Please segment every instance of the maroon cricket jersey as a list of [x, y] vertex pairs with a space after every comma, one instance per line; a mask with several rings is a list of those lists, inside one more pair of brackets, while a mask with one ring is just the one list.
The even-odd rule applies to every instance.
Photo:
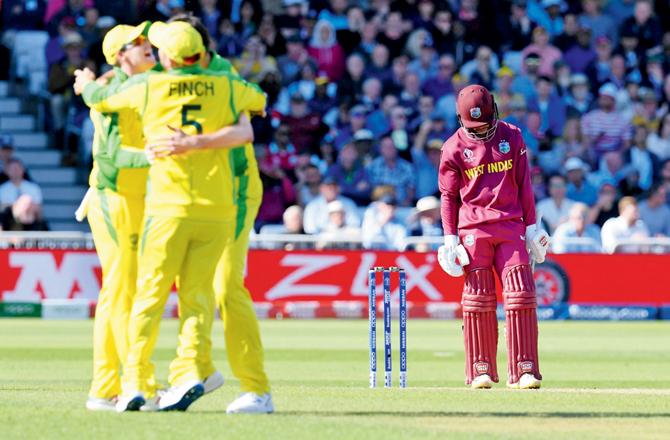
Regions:
[[461, 128], [443, 144], [438, 180], [441, 196], [441, 213], [445, 235], [456, 235], [458, 228], [471, 228], [481, 224], [512, 220], [522, 220], [526, 226], [536, 223], [535, 203], [530, 178], [527, 150], [520, 131], [517, 127], [499, 120], [495, 136], [487, 142], [469, 139]]

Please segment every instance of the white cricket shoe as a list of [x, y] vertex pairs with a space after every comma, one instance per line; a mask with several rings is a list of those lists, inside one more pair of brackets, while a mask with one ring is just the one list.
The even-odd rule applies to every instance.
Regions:
[[159, 404], [161, 397], [168, 391], [162, 388], [156, 390], [156, 394], [151, 398], [146, 398], [144, 404], [140, 407], [140, 411], [145, 412], [154, 412], [159, 411], [160, 407], [159, 408]]
[[178, 387], [170, 387], [160, 398], [159, 403], [159, 411], [186, 411], [193, 402], [204, 395], [204, 387], [201, 381], [190, 381]]
[[141, 392], [136, 392], [124, 396], [120, 396], [116, 404], [116, 411], [120, 413], [120, 412], [133, 411], [139, 411], [142, 406], [146, 401], [144, 396]]
[[510, 388], [519, 389], [539, 389], [541, 386], [541, 380], [536, 378], [532, 373], [526, 373], [522, 375], [517, 383], [509, 383], [506, 385]]
[[108, 399], [91, 397], [89, 396], [86, 402], [86, 408], [91, 411], [116, 411], [117, 398], [115, 397]]
[[274, 408], [271, 395], [270, 393], [265, 393], [261, 395], [251, 392], [246, 392], [241, 395], [226, 408], [226, 413], [231, 414], [236, 414], [240, 413], [247, 414], [268, 414], [274, 412]]
[[493, 382], [491, 378], [488, 374], [484, 374], [477, 376], [472, 380], [471, 387], [473, 389], [489, 389], [493, 386]]
[[220, 371], [216, 371], [212, 374], [204, 379], [203, 383], [204, 387], [204, 393], [207, 394], [212, 392], [224, 385], [224, 377]]

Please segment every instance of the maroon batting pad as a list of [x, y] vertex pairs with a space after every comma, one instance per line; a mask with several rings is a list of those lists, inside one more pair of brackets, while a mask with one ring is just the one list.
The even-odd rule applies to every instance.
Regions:
[[503, 294], [505, 301], [506, 327], [506, 335], [508, 350], [508, 379], [510, 383], [516, 383], [522, 374], [531, 373], [538, 379], [542, 378], [539, 371], [538, 348], [538, 342], [537, 303], [532, 271], [529, 265], [517, 265], [505, 270], [503, 286]]
[[466, 358], [466, 384], [470, 384], [475, 377], [482, 374], [488, 374], [494, 382], [498, 382], [496, 359], [498, 335], [498, 330], [496, 314], [496, 301], [494, 277], [491, 269], [480, 269], [467, 272], [464, 287], [462, 302], [463, 310], [463, 324]]

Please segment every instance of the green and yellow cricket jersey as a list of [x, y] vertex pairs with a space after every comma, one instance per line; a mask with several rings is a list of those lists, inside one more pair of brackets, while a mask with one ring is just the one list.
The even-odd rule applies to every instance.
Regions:
[[[262, 112], [267, 101], [264, 94], [257, 86], [226, 72], [215, 72], [198, 65], [178, 68], [167, 72], [151, 71], [131, 78], [116, 89], [105, 88], [93, 82], [85, 87], [83, 97], [88, 106], [100, 112], [113, 112], [122, 109], [131, 109], [138, 112], [142, 117], [144, 136], [148, 140], [171, 135], [170, 127], [179, 127], [188, 134], [210, 133], [235, 123], [240, 111]], [[182, 155], [169, 156], [152, 164], [149, 173], [150, 183], [147, 194], [146, 214], [150, 216], [185, 217], [201, 220], [228, 221], [234, 218], [235, 183], [233, 177], [237, 175], [236, 164], [230, 160], [229, 150], [207, 149]]]
[[[235, 237], [237, 239], [243, 228], [249, 203], [260, 204], [262, 197], [262, 184], [259, 173], [257, 161], [255, 155], [254, 148], [252, 143], [248, 143], [243, 146], [237, 147], [230, 150], [230, 160], [235, 171], [236, 182], [235, 201], [237, 208], [237, 213], [235, 221]], [[210, 52], [211, 58], [207, 69], [219, 72], [226, 72], [235, 76], [239, 76], [238, 72], [228, 60], [214, 52]]]
[[[143, 151], [144, 147], [144, 140], [141, 121], [137, 113], [130, 109], [119, 109], [118, 111], [101, 113], [93, 109], [89, 113], [95, 129], [93, 144], [93, 167], [89, 179], [90, 187], [98, 189], [109, 189], [123, 195], [144, 195], [146, 191], [146, 184], [149, 164]], [[117, 90], [129, 77], [120, 68], [114, 68], [115, 75], [112, 80], [103, 88], [109, 91]]]

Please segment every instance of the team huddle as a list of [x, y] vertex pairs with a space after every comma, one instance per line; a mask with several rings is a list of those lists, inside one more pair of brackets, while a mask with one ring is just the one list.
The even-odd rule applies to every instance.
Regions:
[[[228, 61], [206, 50], [209, 37], [200, 23], [191, 16], [180, 16], [167, 23], [144, 23], [138, 26], [117, 25], [104, 37], [103, 52], [113, 71], [98, 79], [87, 69], [76, 72], [75, 90], [89, 106], [96, 131], [93, 148], [94, 164], [90, 179], [90, 188], [76, 215], [81, 219], [88, 217], [104, 277], [94, 319], [94, 376], [86, 406], [89, 410], [144, 411], [186, 410], [193, 401], [223, 385], [224, 378], [213, 364], [210, 338], [216, 307], [222, 316], [229, 364], [240, 382], [242, 394], [226, 408], [229, 413], [270, 413], [274, 410], [264, 364], [260, 332], [250, 296], [244, 285], [244, 266], [249, 243], [249, 233], [261, 201], [262, 189], [252, 145], [253, 135], [249, 119], [254, 113], [263, 114], [266, 103], [264, 92], [239, 77]], [[180, 329], [176, 357], [170, 364], [167, 390], [159, 388], [151, 358], [156, 344], [161, 318], [172, 287], [177, 284]], [[152, 46], [157, 47], [160, 64], [155, 61]]]
[[[228, 61], [207, 50], [210, 41], [206, 29], [193, 17], [185, 14], [163, 22], [115, 26], [103, 39], [103, 53], [113, 70], [97, 79], [89, 69], [76, 71], [75, 90], [90, 108], [95, 130], [90, 188], [77, 213], [78, 219], [88, 218], [102, 268], [103, 282], [95, 314], [93, 380], [86, 405], [89, 410], [144, 411], [186, 410], [196, 399], [221, 387], [225, 381], [212, 360], [211, 330], [217, 307], [223, 321], [228, 360], [234, 375], [239, 378], [242, 394], [226, 408], [229, 413], [272, 413], [274, 409], [264, 365], [263, 348], [251, 298], [244, 284], [244, 267], [249, 245], [249, 234], [262, 199], [262, 187], [253, 150], [250, 117], [265, 112], [266, 99], [262, 90], [239, 77]], [[466, 276], [462, 299], [466, 361], [466, 383], [475, 388], [490, 388], [498, 379], [496, 359], [498, 335], [494, 270], [503, 287], [508, 353], [508, 385], [517, 388], [540, 388], [536, 300], [531, 261], [543, 262], [549, 239], [536, 218], [525, 147], [518, 128], [499, 121], [493, 96], [482, 85], [463, 88], [456, 103], [461, 127], [443, 146], [439, 176], [445, 244], [437, 251], [439, 264], [450, 276]], [[151, 359], [157, 340], [161, 318], [172, 287], [177, 284], [180, 326], [176, 356], [169, 366], [168, 389], [159, 387]], [[159, 64], [154, 58], [152, 46], [158, 49]]]

